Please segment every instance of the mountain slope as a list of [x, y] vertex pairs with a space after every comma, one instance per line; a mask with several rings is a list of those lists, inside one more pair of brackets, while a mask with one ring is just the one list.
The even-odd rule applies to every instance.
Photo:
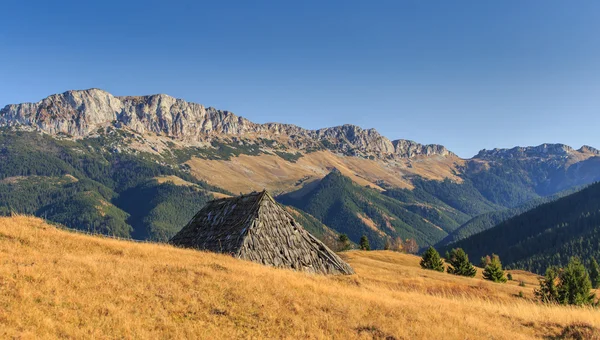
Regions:
[[[7, 338], [275, 338], [305, 338], [448, 339], [485, 338], [492, 334], [499, 339], [533, 339], [556, 337], [567, 327], [596, 330], [600, 325], [596, 310], [538, 305], [528, 301], [537, 280], [535, 276], [524, 272], [513, 272], [514, 279], [526, 281], [527, 287], [519, 287], [516, 280], [500, 285], [482, 280], [480, 271], [476, 278], [466, 278], [419, 269], [419, 257], [389, 252], [348, 252], [342, 254], [358, 274], [346, 277], [327, 277], [271, 268], [221, 255], [176, 248], [165, 245], [129, 242], [64, 232], [37, 219], [25, 217], [0, 218], [0, 307], [0, 338]], [[516, 297], [521, 290], [526, 299]]]
[[[165, 240], [194, 214], [211, 195], [207, 191], [223, 191], [196, 179], [181, 169], [165, 164], [160, 164], [141, 155], [114, 152], [108, 142], [100, 143], [98, 139], [72, 141], [59, 139], [33, 132], [4, 130], [0, 131], [0, 214], [6, 215], [12, 212], [34, 214], [76, 228], [124, 237], [137, 236], [142, 239]], [[196, 189], [157, 183], [153, 178], [168, 175], [185, 179], [194, 185]], [[141, 212], [130, 206], [128, 202], [142, 202], [152, 205]], [[170, 197], [153, 205], [161, 191], [171, 191]], [[131, 201], [118, 200], [124, 192]], [[103, 138], [118, 138], [109, 134]], [[150, 185], [154, 190], [144, 191]]]
[[281, 203], [294, 206], [307, 212], [338, 232], [347, 234], [351, 240], [357, 243], [362, 235], [367, 235], [373, 247], [382, 248], [388, 237], [414, 238], [420, 246], [432, 244], [447, 234], [441, 229], [417, 214], [406, 209], [397, 201], [383, 195], [376, 190], [359, 186], [340, 173], [334, 170], [312, 188], [300, 193], [290, 193], [276, 197]]
[[505, 265], [515, 268], [523, 268], [542, 274], [549, 265], [566, 265], [570, 256], [578, 256], [585, 262], [589, 261], [591, 257], [600, 257], [600, 183], [596, 183], [582, 190], [554, 201], [539, 206], [519, 215], [509, 219], [492, 228], [450, 245], [449, 247], [461, 247], [474, 259], [493, 253], [498, 254]]
[[[0, 191], [20, 192], [25, 201], [18, 202], [13, 193], [0, 197], [0, 213], [7, 214], [10, 210], [46, 216], [71, 226], [126, 236], [164, 241], [213, 194], [249, 192], [267, 189], [275, 194], [305, 191], [318, 184], [334, 167], [363, 189], [368, 186], [395, 201], [373, 194], [387, 211], [391, 205], [399, 206], [402, 235], [419, 235], [422, 244], [429, 244], [454, 231], [470, 219], [479, 215], [516, 207], [566, 189], [600, 180], [600, 152], [588, 146], [577, 150], [561, 144], [545, 144], [535, 147], [483, 150], [473, 159], [461, 159], [441, 145], [424, 145], [406, 140], [390, 140], [373, 130], [350, 125], [314, 130], [278, 123], [257, 124], [229, 112], [162, 95], [116, 97], [98, 88], [52, 95], [36, 103], [7, 105], [0, 114], [0, 179], [8, 178], [9, 183], [0, 183]], [[351, 214], [342, 218], [367, 227], [381, 238], [390, 222], [383, 218], [354, 214], [367, 209], [354, 203], [339, 205], [340, 212]], [[154, 183], [154, 179], [169, 177], [193, 184], [172, 187], [164, 183]], [[32, 175], [48, 179], [48, 183], [38, 186], [26, 184], [36, 179]], [[66, 175], [72, 176], [80, 184], [58, 183]], [[144, 198], [146, 202], [133, 204], [121, 197]], [[75, 215], [78, 210], [85, 211], [85, 220]], [[11, 181], [13, 177], [32, 177], [31, 179]], [[434, 234], [428, 229], [432, 225], [440, 228]]]

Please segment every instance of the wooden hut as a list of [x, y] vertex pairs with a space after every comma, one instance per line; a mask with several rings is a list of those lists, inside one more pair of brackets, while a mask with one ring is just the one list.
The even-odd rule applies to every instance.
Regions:
[[271, 197], [269, 193], [262, 191], [236, 197], [219, 199], [208, 202], [192, 219], [185, 227], [169, 241], [172, 245], [229, 254], [235, 257], [267, 265], [323, 274], [354, 274], [353, 269], [331, 250], [297, 223], [291, 215]]

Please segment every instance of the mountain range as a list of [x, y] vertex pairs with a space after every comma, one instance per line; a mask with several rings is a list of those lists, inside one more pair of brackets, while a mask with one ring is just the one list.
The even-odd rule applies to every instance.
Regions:
[[424, 145], [408, 140], [389, 140], [375, 130], [349, 125], [312, 130], [281, 123], [257, 124], [229, 112], [163, 95], [118, 97], [97, 88], [52, 95], [38, 102], [7, 105], [0, 112], [0, 215], [14, 212], [38, 215], [69, 226], [140, 239], [165, 240], [179, 230], [206, 201], [214, 197], [268, 189], [304, 219], [315, 234], [334, 238], [336, 232], [347, 233], [355, 243], [365, 233], [376, 247], [382, 247], [388, 238], [413, 238], [422, 246], [454, 242], [489, 228], [521, 212], [600, 179], [600, 152], [589, 145], [576, 149], [560, 144], [543, 144], [538, 146], [483, 150], [470, 159], [462, 159], [439, 144]]

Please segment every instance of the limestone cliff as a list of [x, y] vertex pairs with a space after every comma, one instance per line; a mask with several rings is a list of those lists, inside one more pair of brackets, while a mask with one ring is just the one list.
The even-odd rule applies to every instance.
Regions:
[[257, 124], [229, 112], [174, 98], [163, 94], [144, 96], [132, 96], [118, 97], [99, 89], [89, 89], [52, 95], [36, 103], [28, 103], [8, 105], [0, 111], [0, 126], [23, 126], [33, 128], [53, 135], [62, 134], [78, 138], [94, 135], [97, 130], [107, 126], [126, 127], [141, 134], [148, 133], [171, 137], [184, 141], [209, 141], [216, 138], [259, 138], [275, 140], [285, 145], [299, 149], [317, 148], [322, 147], [347, 154], [379, 157], [384, 158], [410, 158], [421, 155], [426, 156], [438, 155], [443, 156], [451, 154], [446, 148], [440, 145], [424, 145], [408, 140], [397, 140], [391, 141], [373, 129], [366, 130], [354, 125], [346, 125], [316, 130], [307, 130], [294, 125], [277, 123]]

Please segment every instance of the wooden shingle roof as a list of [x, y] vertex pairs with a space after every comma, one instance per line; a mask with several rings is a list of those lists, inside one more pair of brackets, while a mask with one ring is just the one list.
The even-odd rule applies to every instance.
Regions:
[[291, 268], [305, 271], [329, 274], [353, 274], [352, 268], [321, 242], [299, 225], [290, 214], [273, 199], [267, 192], [262, 191], [236, 197], [219, 199], [208, 202], [179, 233], [170, 240], [173, 245], [230, 254], [236, 257], [268, 265]]

